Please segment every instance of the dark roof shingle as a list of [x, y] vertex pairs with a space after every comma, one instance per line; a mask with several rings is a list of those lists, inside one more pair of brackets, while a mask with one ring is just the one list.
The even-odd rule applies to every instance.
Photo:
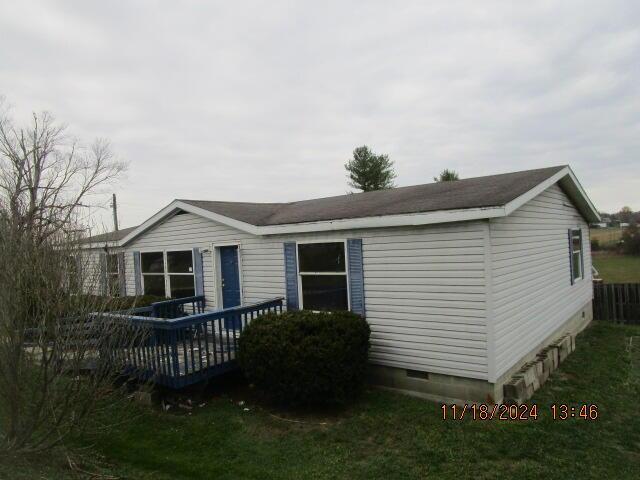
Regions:
[[245, 203], [190, 200], [180, 200], [186, 203], [247, 223], [258, 226], [275, 225], [379, 216], [499, 206], [507, 204], [564, 168], [564, 166], [547, 168], [443, 182], [404, 187], [286, 203]]

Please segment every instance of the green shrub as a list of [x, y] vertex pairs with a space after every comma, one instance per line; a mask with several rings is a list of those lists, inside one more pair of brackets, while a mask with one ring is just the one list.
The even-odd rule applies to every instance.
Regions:
[[294, 311], [281, 314], [269, 314], [255, 319], [243, 332], [239, 340], [239, 363], [247, 379], [270, 398], [280, 403], [292, 405], [327, 404], [339, 404], [347, 402], [359, 393], [364, 383], [367, 366], [370, 330], [366, 320], [351, 312], [329, 312], [315, 313], [307, 311]]

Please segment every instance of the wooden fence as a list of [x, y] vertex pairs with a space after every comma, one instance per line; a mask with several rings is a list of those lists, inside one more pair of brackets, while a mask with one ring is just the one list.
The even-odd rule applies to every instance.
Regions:
[[640, 284], [636, 283], [614, 284], [594, 283], [594, 292], [593, 305], [594, 319], [619, 323], [640, 324]]

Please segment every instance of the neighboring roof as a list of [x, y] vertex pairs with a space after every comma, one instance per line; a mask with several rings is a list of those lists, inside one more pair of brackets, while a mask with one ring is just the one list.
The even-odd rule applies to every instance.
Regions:
[[406, 214], [498, 206], [505, 205], [563, 169], [564, 165], [547, 168], [465, 179], [456, 181], [442, 182], [330, 197], [287, 203], [243, 203], [189, 200], [179, 200], [203, 209], [256, 226], [265, 226], [390, 215]]
[[125, 237], [134, 230], [138, 226], [134, 226], [102, 234], [97, 235], [84, 239], [82, 243], [98, 243], [117, 242]]
[[177, 199], [139, 226], [94, 237], [88, 240], [93, 244], [99, 242], [113, 242], [124, 245], [166, 218], [181, 211], [187, 211], [256, 235], [270, 235], [283, 233], [324, 231], [409, 225], [418, 225], [499, 217], [507, 215], [555, 183], [559, 183], [585, 218], [590, 222], [599, 221], [599, 214], [587, 196], [571, 169], [567, 165], [445, 182], [441, 182], [286, 203], [251, 203]]

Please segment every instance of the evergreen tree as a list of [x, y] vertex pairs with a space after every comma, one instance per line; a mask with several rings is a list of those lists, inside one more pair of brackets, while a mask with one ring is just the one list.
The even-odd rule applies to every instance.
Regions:
[[452, 181], [459, 180], [459, 175], [456, 171], [447, 169], [445, 169], [440, 173], [439, 177], [434, 177], [434, 181], [437, 182]]
[[345, 164], [349, 179], [349, 185], [365, 192], [393, 188], [394, 186], [393, 180], [397, 177], [394, 168], [394, 162], [389, 159], [388, 155], [384, 154], [376, 155], [366, 146], [357, 147], [353, 152], [353, 158]]

